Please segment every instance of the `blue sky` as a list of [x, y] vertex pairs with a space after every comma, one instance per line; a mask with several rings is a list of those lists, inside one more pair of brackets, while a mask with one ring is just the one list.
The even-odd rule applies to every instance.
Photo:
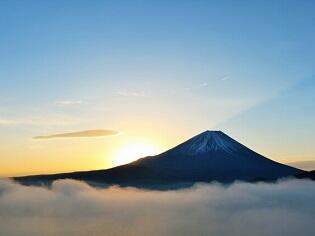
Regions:
[[[314, 99], [315, 25], [315, 3], [310, 1], [11, 1], [0, 1], [0, 140], [5, 144], [0, 151], [11, 160], [26, 160], [31, 156], [40, 156], [40, 151], [36, 155], [31, 151], [26, 151], [30, 146], [39, 145], [29, 140], [32, 136], [97, 128], [104, 128], [122, 131], [125, 135], [146, 136], [153, 140], [162, 140], [161, 148], [167, 148], [205, 129], [221, 129], [255, 149], [279, 161], [306, 160], [315, 159], [314, 138], [315, 128], [312, 122], [315, 118]], [[98, 145], [99, 149], [111, 143], [109, 139]], [[7, 160], [4, 164], [12, 167], [16, 164]], [[44, 163], [50, 162], [51, 160], [40, 160]], [[47, 143], [38, 146], [53, 145]], [[66, 153], [60, 153], [67, 158]]]

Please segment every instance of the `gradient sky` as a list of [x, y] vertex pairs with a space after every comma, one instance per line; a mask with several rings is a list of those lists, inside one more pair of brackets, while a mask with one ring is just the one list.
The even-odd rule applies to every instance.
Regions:
[[[171, 1], [27, 1], [8, 1], [0, 1], [0, 176], [107, 168], [117, 164], [117, 153], [126, 147], [141, 145], [153, 147], [156, 152], [165, 150], [204, 130], [219, 129], [260, 153], [280, 162], [315, 160], [315, 67], [315, 1], [309, 1]], [[100, 129], [118, 131], [119, 135], [103, 137], [72, 137], [40, 140], [31, 138]]]

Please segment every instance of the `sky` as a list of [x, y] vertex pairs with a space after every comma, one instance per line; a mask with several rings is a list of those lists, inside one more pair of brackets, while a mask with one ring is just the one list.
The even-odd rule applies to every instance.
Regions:
[[184, 1], [96, 1], [0, 1], [0, 176], [6, 176], [109, 168], [135, 159], [141, 155], [153, 155], [168, 149], [185, 140], [205, 130], [221, 130], [256, 151], [274, 160], [282, 162], [309, 161], [315, 160], [315, 106], [315, 44], [315, 1]]

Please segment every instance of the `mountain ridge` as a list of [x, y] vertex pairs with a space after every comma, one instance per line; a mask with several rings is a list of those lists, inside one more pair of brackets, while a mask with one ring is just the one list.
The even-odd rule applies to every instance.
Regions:
[[219, 149], [229, 152], [236, 151], [237, 147], [235, 144], [235, 140], [231, 138], [221, 131], [211, 131], [207, 130], [199, 134], [167, 151], [168, 152], [177, 149], [182, 149], [182, 152], [188, 154], [192, 154], [192, 155], [206, 152], [210, 151], [221, 150]]
[[235, 140], [221, 131], [205, 131], [170, 149], [158, 155], [141, 158], [128, 164], [103, 170], [74, 172], [50, 175], [43, 175], [19, 177], [13, 179], [23, 183], [43, 183], [66, 178], [81, 180], [89, 182], [96, 182], [106, 184], [116, 184], [124, 186], [150, 187], [160, 185], [172, 185], [182, 183], [186, 183], [207, 182], [216, 181], [224, 183], [229, 183], [236, 180], [247, 181], [252, 181], [263, 180], [268, 181], [303, 173], [304, 171], [273, 161], [253, 151]]

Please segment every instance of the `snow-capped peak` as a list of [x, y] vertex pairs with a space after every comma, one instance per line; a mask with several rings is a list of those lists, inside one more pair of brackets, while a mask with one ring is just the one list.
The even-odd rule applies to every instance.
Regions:
[[238, 150], [243, 146], [237, 142], [221, 131], [206, 131], [192, 138], [172, 149], [172, 151], [174, 151], [188, 155], [193, 155], [206, 153], [214, 151], [222, 151], [230, 153], [232, 153]]

